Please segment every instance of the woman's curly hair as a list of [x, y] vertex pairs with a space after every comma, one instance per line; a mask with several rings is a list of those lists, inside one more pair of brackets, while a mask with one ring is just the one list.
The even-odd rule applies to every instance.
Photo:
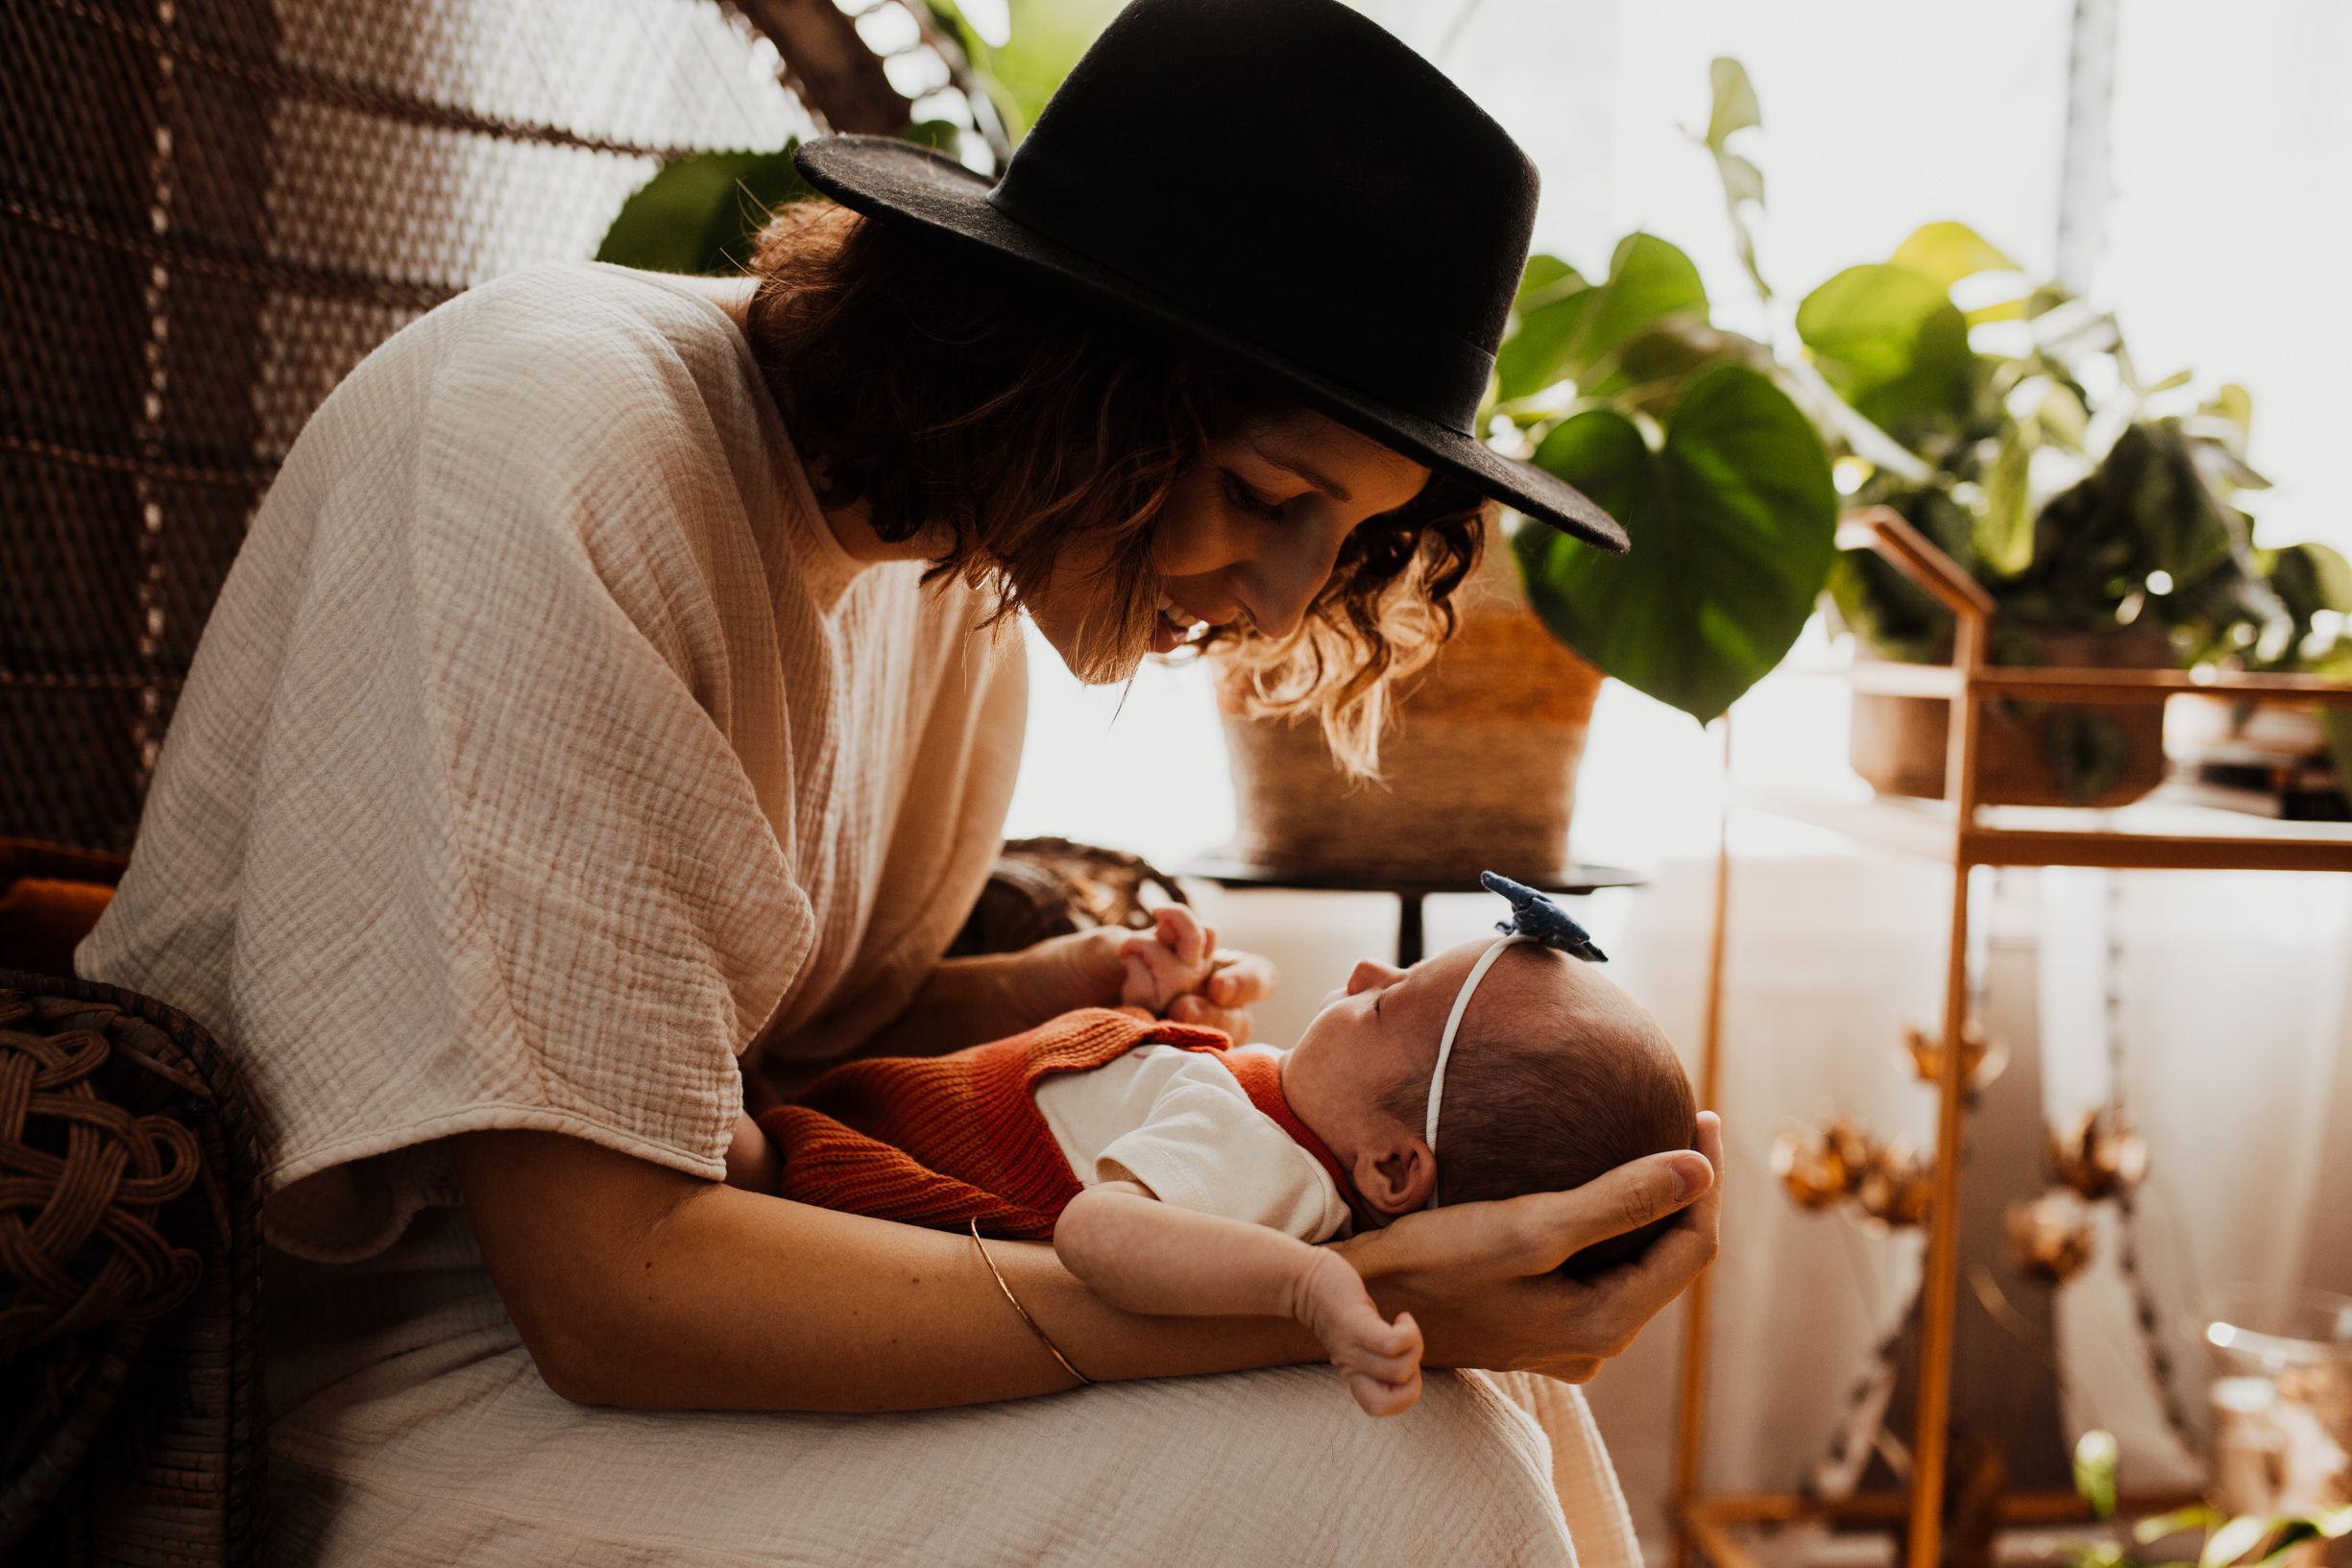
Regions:
[[[878, 537], [896, 543], [936, 529], [942, 541], [929, 576], [958, 578], [996, 597], [999, 618], [1042, 591], [1074, 543], [1090, 543], [1103, 560], [1095, 610], [1076, 630], [1072, 669], [1091, 684], [1127, 679], [1149, 650], [1160, 595], [1153, 551], [1160, 510], [1209, 441], [1295, 411], [1297, 399], [1236, 368], [1003, 268], [828, 203], [809, 201], [780, 208], [758, 239], [750, 346], [826, 508], [863, 506]], [[1360, 774], [1373, 771], [1388, 685], [1423, 664], [1453, 629], [1452, 596], [1480, 557], [1487, 502], [1460, 479], [1437, 473], [1411, 502], [1356, 527], [1297, 631], [1276, 640], [1241, 626], [1217, 629], [1195, 645], [1221, 657], [1226, 704], [1254, 716], [1317, 714], [1339, 760]]]

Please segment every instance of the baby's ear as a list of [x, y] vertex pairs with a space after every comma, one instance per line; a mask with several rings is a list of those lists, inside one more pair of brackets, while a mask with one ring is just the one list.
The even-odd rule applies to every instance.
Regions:
[[1391, 1137], [1359, 1150], [1352, 1175], [1365, 1201], [1378, 1213], [1394, 1217], [1424, 1207], [1434, 1188], [1436, 1177], [1435, 1158], [1425, 1141], [1398, 1125]]

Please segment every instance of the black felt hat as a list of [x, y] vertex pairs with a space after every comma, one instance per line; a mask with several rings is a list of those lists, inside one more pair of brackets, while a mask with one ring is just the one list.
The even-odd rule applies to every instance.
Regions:
[[994, 186], [955, 161], [893, 138], [843, 135], [805, 143], [797, 163], [813, 186], [858, 212], [915, 227], [1035, 271], [1258, 372], [1326, 414], [1515, 508], [1614, 553], [1627, 547], [1616, 521], [1569, 485], [1486, 446], [1473, 427], [1526, 256], [1539, 191], [1536, 171], [1506, 133], [1429, 62], [1339, 0], [1134, 0], [1110, 24], [1055, 93]]

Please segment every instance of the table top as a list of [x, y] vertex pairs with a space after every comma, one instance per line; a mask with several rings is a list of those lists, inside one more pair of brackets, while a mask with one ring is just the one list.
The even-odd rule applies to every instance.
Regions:
[[[1479, 893], [1485, 891], [1474, 869], [1457, 876], [1433, 880], [1399, 879], [1376, 875], [1304, 871], [1256, 865], [1214, 856], [1193, 858], [1174, 868], [1176, 875], [1215, 882], [1223, 887], [1389, 893], [1408, 897], [1437, 894]], [[1575, 864], [1549, 878], [1515, 878], [1542, 892], [1570, 896], [1588, 895], [1601, 888], [1643, 885], [1648, 879], [1637, 872], [1619, 867]]]

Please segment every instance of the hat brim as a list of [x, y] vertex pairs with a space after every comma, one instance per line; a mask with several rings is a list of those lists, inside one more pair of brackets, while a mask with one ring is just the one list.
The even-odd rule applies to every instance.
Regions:
[[1619, 523], [1579, 491], [1531, 464], [1506, 457], [1470, 436], [1352, 391], [1262, 349], [1071, 249], [1016, 223], [986, 202], [989, 181], [931, 149], [890, 137], [844, 134], [809, 141], [797, 153], [798, 167], [813, 187], [843, 205], [877, 220], [906, 224], [987, 257], [1048, 275], [1095, 302], [1207, 349], [1295, 392], [1303, 403], [1523, 513], [1614, 555], [1630, 546]]

